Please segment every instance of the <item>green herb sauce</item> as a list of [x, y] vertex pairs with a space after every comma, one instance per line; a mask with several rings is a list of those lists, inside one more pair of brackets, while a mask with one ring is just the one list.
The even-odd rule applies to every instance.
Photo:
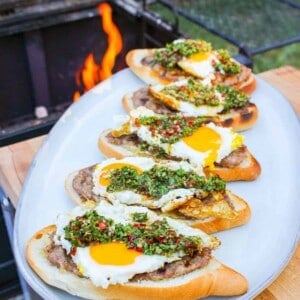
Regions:
[[139, 146], [141, 151], [151, 153], [152, 156], [156, 158], [167, 158], [168, 156], [164, 149], [156, 145], [153, 145], [148, 143], [144, 141], [142, 141]]
[[133, 213], [132, 216], [133, 221], [138, 222], [146, 222], [148, 219], [148, 217], [147, 213], [139, 213], [135, 212], [137, 213]]
[[232, 75], [237, 74], [241, 72], [241, 67], [239, 64], [232, 60], [228, 51], [223, 49], [219, 49], [218, 51], [217, 49], [217, 56], [220, 62], [215, 64], [214, 68], [218, 71], [223, 72], [226, 74]]
[[190, 135], [208, 119], [204, 117], [185, 117], [178, 115], [171, 115], [169, 116], [164, 116], [160, 117], [154, 116], [141, 117], [139, 120], [140, 124], [148, 127], [153, 136], [157, 136], [157, 135], [161, 136], [161, 143], [169, 143], [171, 144], [176, 142], [182, 138]]
[[175, 85], [165, 86], [160, 92], [166, 95], [173, 97], [177, 100], [180, 101], [190, 102], [196, 106], [205, 105], [215, 106], [219, 104], [219, 101], [214, 92], [214, 89], [208, 86], [205, 86], [195, 80], [190, 78], [185, 85]]
[[194, 79], [189, 79], [186, 85], [175, 85], [165, 86], [160, 92], [166, 95], [170, 96], [179, 101], [183, 101], [191, 103], [197, 107], [203, 105], [216, 106], [220, 104], [220, 101], [216, 95], [216, 91], [217, 92], [221, 93], [224, 98], [223, 102], [224, 108], [223, 112], [227, 112], [229, 110], [233, 108], [239, 108], [245, 106], [249, 101], [249, 96], [233, 88], [226, 86], [222, 85], [214, 86], [204, 86], [198, 81]]
[[181, 168], [177, 170], [173, 170], [160, 166], [155, 166], [139, 175], [136, 170], [127, 166], [111, 171], [109, 178], [110, 179], [110, 183], [107, 188], [107, 192], [115, 192], [127, 190], [131, 190], [137, 193], [142, 194], [156, 198], [159, 198], [173, 189], [184, 188], [194, 188], [203, 190], [207, 192], [216, 192], [225, 191], [226, 185], [223, 180], [216, 176], [211, 176], [207, 178], [203, 176], [200, 176], [194, 172], [190, 171], [186, 171]]
[[249, 99], [250, 99], [248, 95], [235, 89], [228, 86], [222, 85], [217, 85], [216, 88], [217, 91], [224, 95], [225, 98], [224, 103], [224, 107], [223, 112], [227, 112], [229, 110], [233, 108], [239, 108], [243, 107], [247, 104], [249, 103]]
[[113, 220], [100, 215], [96, 211], [92, 210], [70, 222], [65, 228], [65, 239], [69, 241], [73, 247], [85, 247], [92, 243], [124, 242], [129, 249], [134, 249], [148, 255], [156, 255], [171, 256], [172, 254], [180, 252], [186, 255], [192, 256], [200, 251], [203, 244], [201, 238], [196, 236], [185, 236], [176, 233], [174, 229], [169, 225], [166, 219], [159, 220], [152, 223], [140, 223], [125, 224], [115, 223]]

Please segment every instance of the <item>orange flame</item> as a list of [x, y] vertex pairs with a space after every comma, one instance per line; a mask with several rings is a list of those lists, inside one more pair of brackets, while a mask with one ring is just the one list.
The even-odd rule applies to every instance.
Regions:
[[[122, 38], [118, 28], [114, 23], [112, 19], [112, 9], [108, 3], [101, 3], [98, 7], [98, 11], [100, 16], [102, 16], [102, 27], [105, 33], [107, 34], [108, 46], [104, 54], [100, 65], [97, 64], [93, 54], [89, 53], [84, 62], [82, 69], [77, 72], [76, 77], [76, 82], [77, 86], [83, 85], [84, 92], [86, 92], [96, 85], [99, 82], [108, 78], [112, 75], [112, 70], [115, 64], [116, 59], [117, 55], [121, 52], [123, 45]], [[75, 91], [73, 95], [74, 102], [80, 98], [80, 91]]]
[[114, 66], [116, 57], [122, 50], [122, 38], [117, 26], [113, 23], [112, 18], [112, 11], [110, 6], [106, 3], [103, 3], [98, 6], [99, 13], [102, 17], [102, 23], [103, 29], [108, 36], [108, 47], [103, 57], [100, 70], [99, 69], [99, 74], [100, 80], [104, 80], [112, 75], [112, 70]]

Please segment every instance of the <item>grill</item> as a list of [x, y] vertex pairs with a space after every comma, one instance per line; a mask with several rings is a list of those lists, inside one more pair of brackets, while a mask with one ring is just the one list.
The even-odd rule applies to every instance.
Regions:
[[[107, 47], [107, 36], [101, 27], [101, 18], [98, 11], [97, 6], [105, 1], [93, 0], [82, 1], [78, 0], [8, 0], [0, 3], [0, 47], [2, 54], [0, 58], [0, 97], [1, 101], [0, 112], [0, 146], [8, 144], [47, 133], [64, 111], [73, 101], [72, 97], [75, 90], [81, 89], [81, 93], [85, 92], [82, 87], [78, 87], [76, 83], [76, 75], [88, 54], [92, 52], [99, 63]], [[144, 12], [142, 4], [132, 1], [106, 1], [112, 7], [113, 19], [120, 31], [123, 38], [123, 51], [118, 55], [113, 69], [113, 73], [125, 68], [125, 55], [131, 49], [146, 46], [161, 45], [179, 36], [171, 25], [160, 21], [154, 13]]]
[[175, 13], [183, 16], [224, 39], [237, 46], [241, 54], [246, 56], [247, 65], [252, 65], [252, 57], [257, 54], [265, 52], [272, 49], [300, 41], [300, 3], [295, 1], [261, 0], [251, 0], [253, 1], [241, 0], [237, 1], [231, 0], [202, 0], [198, 1], [180, 0], [162, 0], [157, 1], [174, 11]]

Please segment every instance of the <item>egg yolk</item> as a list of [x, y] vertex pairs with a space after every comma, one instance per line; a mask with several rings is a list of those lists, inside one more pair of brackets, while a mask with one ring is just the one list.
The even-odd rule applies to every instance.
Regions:
[[209, 53], [207, 52], [200, 52], [195, 54], [194, 54], [189, 57], [189, 60], [191, 60], [195, 62], [198, 62], [208, 60], [209, 56]]
[[144, 171], [138, 167], [134, 165], [126, 163], [112, 163], [102, 168], [99, 180], [100, 185], [104, 186], [108, 186], [110, 184], [110, 180], [109, 178], [110, 172], [116, 169], [120, 169], [124, 167], [128, 167], [132, 168], [136, 170], [138, 174], [140, 174]]
[[218, 151], [221, 145], [222, 140], [220, 134], [215, 131], [209, 127], [203, 126], [204, 127], [200, 127], [191, 135], [183, 138], [183, 142], [187, 144], [188, 146], [197, 151], [208, 154], [207, 155], [204, 162], [205, 167], [206, 166], [213, 167], [218, 155]]
[[231, 147], [231, 150], [234, 150], [242, 146], [244, 142], [244, 136], [243, 136], [239, 134], [235, 133], [234, 135], [233, 133], [233, 139]]
[[117, 265], [117, 266], [133, 264], [135, 260], [141, 253], [135, 250], [131, 249], [127, 249], [125, 243], [115, 242], [111, 242], [104, 244], [94, 244], [89, 247], [89, 252], [91, 257], [98, 263], [102, 265]]
[[120, 129], [112, 130], [112, 132], [111, 132], [113, 137], [119, 137], [123, 135], [129, 134], [130, 132], [130, 126], [129, 122], [125, 122], [127, 123], [124, 123]]

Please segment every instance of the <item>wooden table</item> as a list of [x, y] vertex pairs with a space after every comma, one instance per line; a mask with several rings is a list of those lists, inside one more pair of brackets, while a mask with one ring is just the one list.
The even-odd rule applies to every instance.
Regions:
[[[27, 171], [32, 159], [43, 140], [44, 136], [32, 139], [0, 148], [0, 185], [11, 200], [14, 206], [16, 207], [18, 199]], [[287, 266], [281, 273], [275, 281], [259, 295], [254, 299], [259, 300], [294, 300], [300, 300], [300, 242], [292, 258]], [[294, 68], [290, 66], [286, 66], [259, 74], [259, 76], [269, 82], [280, 91], [291, 103], [300, 117], [300, 70]]]

